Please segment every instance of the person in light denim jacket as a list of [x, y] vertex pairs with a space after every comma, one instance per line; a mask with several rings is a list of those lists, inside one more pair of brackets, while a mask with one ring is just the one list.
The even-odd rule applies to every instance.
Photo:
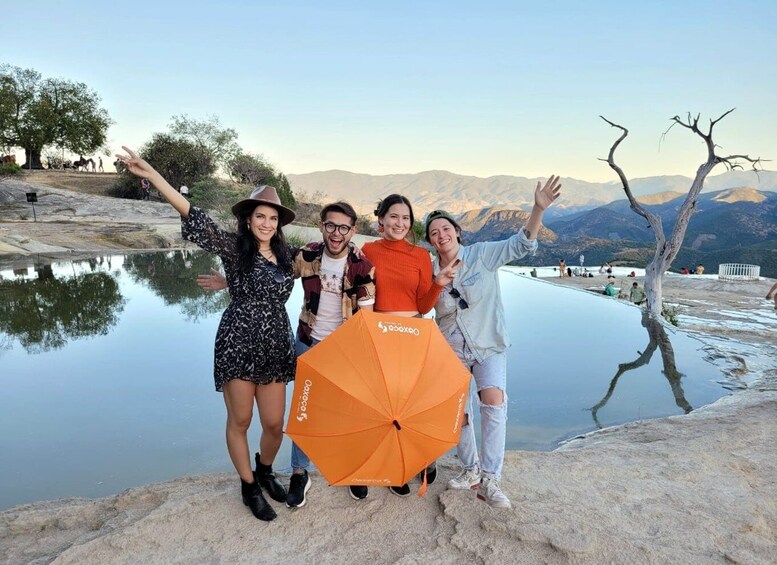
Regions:
[[502, 491], [499, 484], [504, 458], [507, 414], [506, 373], [506, 350], [510, 345], [505, 320], [497, 271], [502, 266], [536, 251], [538, 234], [544, 212], [560, 195], [559, 177], [551, 176], [544, 186], [538, 181], [535, 193], [535, 203], [527, 223], [518, 233], [503, 241], [478, 243], [467, 246], [461, 244], [461, 229], [452, 216], [443, 210], [434, 210], [425, 221], [426, 239], [438, 253], [432, 265], [435, 274], [450, 265], [458, 266], [453, 281], [446, 286], [435, 305], [436, 321], [451, 346], [473, 376], [478, 394], [482, 441], [480, 461], [478, 456], [474, 430], [468, 421], [473, 402], [468, 403], [458, 448], [458, 455], [463, 468], [461, 474], [449, 482], [449, 487], [457, 489], [477, 489], [477, 498], [496, 508], [511, 508], [510, 500]]

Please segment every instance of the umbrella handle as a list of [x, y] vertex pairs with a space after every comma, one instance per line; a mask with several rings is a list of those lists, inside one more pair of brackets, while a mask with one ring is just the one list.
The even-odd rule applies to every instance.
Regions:
[[427, 462], [424, 467], [422, 483], [417, 494], [417, 496], [422, 497], [424, 496], [427, 490], [428, 483], [427, 480], [427, 474], [428, 462]]

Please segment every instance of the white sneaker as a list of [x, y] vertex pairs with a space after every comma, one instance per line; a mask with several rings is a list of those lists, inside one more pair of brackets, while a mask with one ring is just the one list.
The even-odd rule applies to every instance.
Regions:
[[477, 466], [471, 469], [464, 469], [459, 475], [448, 482], [448, 487], [452, 489], [459, 489], [463, 490], [476, 489], [480, 483], [481, 477], [480, 470]]
[[502, 491], [500, 487], [497, 479], [484, 477], [481, 481], [477, 494], [477, 498], [485, 502], [492, 507], [499, 508], [511, 508], [511, 502]]

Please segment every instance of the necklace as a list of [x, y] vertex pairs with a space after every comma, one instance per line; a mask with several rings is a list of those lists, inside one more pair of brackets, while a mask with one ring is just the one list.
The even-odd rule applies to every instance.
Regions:
[[273, 254], [273, 252], [271, 248], [266, 250], [259, 248], [260, 253], [261, 253], [266, 256], [272, 256]]

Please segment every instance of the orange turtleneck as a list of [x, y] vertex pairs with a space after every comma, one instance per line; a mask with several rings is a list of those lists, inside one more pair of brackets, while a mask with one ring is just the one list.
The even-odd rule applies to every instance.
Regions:
[[404, 240], [396, 241], [381, 239], [362, 245], [362, 251], [375, 267], [376, 300], [374, 309], [379, 312], [416, 311], [424, 314], [430, 311], [436, 302], [443, 288], [433, 282], [431, 260], [427, 251]]

